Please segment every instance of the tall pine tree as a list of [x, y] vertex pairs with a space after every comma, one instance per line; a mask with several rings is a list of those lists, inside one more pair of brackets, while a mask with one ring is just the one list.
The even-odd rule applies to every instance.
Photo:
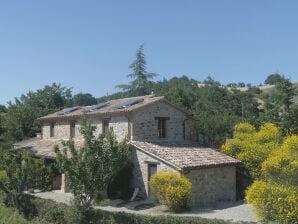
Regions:
[[143, 45], [142, 44], [136, 52], [136, 59], [129, 65], [129, 69], [131, 69], [133, 73], [128, 74], [127, 77], [133, 79], [130, 83], [131, 84], [125, 84], [116, 86], [124, 91], [130, 91], [137, 95], [145, 95], [150, 93], [150, 80], [152, 80], [158, 74], [154, 73], [150, 73], [146, 71], [146, 62]]

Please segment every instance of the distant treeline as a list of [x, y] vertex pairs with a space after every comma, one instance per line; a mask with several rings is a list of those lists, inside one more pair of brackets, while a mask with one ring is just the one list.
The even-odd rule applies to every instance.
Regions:
[[[205, 85], [198, 85], [198, 81], [184, 76], [155, 82], [149, 80], [146, 84], [146, 88], [142, 94], [154, 94], [158, 96], [164, 96], [169, 100], [193, 112], [195, 123], [195, 138], [201, 145], [214, 147], [218, 147], [228, 138], [232, 136], [232, 129], [235, 124], [242, 121], [246, 121], [256, 126], [266, 122], [272, 122], [278, 125], [282, 129], [284, 133], [298, 133], [298, 105], [293, 102], [293, 97], [297, 94], [297, 90], [293, 88], [293, 84], [288, 79], [282, 79], [281, 82], [277, 83], [274, 91], [264, 94], [259, 88], [255, 87], [250, 88], [246, 91], [240, 91], [235, 88], [224, 88], [219, 82], [215, 81], [209, 77], [204, 81]], [[34, 92], [30, 92], [20, 97], [9, 103], [7, 107], [0, 105], [0, 145], [6, 146], [13, 142], [34, 136], [36, 132], [40, 132], [40, 127], [36, 119], [47, 114], [60, 110], [62, 108], [77, 105], [85, 106], [94, 104], [112, 99], [127, 97], [138, 96], [139, 92], [138, 88], [119, 92], [111, 95], [102, 97], [97, 99], [89, 93], [80, 93], [73, 96], [71, 88], [64, 87], [58, 84], [52, 84]]]

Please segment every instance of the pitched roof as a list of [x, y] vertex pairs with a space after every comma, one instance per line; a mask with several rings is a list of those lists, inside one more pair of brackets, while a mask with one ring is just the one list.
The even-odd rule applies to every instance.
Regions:
[[[56, 145], [61, 147], [62, 145], [62, 140], [54, 139], [43, 139], [37, 137], [33, 138], [32, 138], [18, 142], [14, 144], [14, 150], [21, 150], [29, 153], [38, 157], [51, 159], [56, 157], [56, 155], [54, 151], [54, 148]], [[78, 147], [82, 147], [83, 145], [83, 140], [74, 140], [75, 142], [75, 146]]]
[[230, 166], [234, 166], [240, 164], [240, 161], [233, 158], [215, 150], [210, 148], [203, 148], [193, 143], [181, 142], [156, 142], [154, 143], [133, 141], [131, 144], [141, 151], [148, 154], [153, 157], [166, 163], [179, 170], [201, 168], [207, 167]]
[[[120, 113], [127, 113], [139, 109], [157, 102], [162, 101], [191, 116], [190, 112], [173, 104], [168, 101], [162, 96], [158, 97], [151, 95], [142, 96], [127, 98], [117, 99], [108, 101], [102, 104], [91, 106], [82, 106], [70, 108], [66, 108], [60, 111], [48, 115], [40, 118], [37, 120], [44, 121], [60, 119], [70, 119], [83, 116], [84, 115], [90, 116], [99, 115], [113, 114]], [[125, 106], [128, 102], [133, 102], [132, 105]]]
[[[192, 169], [201, 168], [211, 167], [226, 166], [233, 166], [238, 165], [240, 161], [233, 158], [210, 148], [202, 148], [197, 145], [193, 143], [183, 142], [159, 142], [154, 143], [135, 141], [131, 141], [131, 144], [140, 150], [157, 159], [162, 161], [178, 170]], [[38, 157], [52, 159], [56, 157], [56, 155], [53, 148], [57, 145], [61, 147], [62, 145], [62, 140], [54, 139], [42, 139], [36, 137], [19, 142], [14, 144], [14, 150], [22, 150], [30, 153]], [[75, 140], [75, 145], [79, 148], [83, 146], [83, 140]]]

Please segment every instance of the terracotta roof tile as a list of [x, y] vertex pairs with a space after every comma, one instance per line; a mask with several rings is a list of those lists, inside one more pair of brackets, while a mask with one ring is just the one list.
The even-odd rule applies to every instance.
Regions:
[[[233, 158], [215, 150], [210, 148], [203, 148], [193, 143], [183, 142], [148, 142], [132, 141], [131, 144], [140, 150], [145, 152], [152, 156], [165, 162], [179, 170], [188, 169], [202, 168], [206, 167], [229, 166], [229, 165], [234, 166], [240, 164], [240, 161]], [[54, 145], [62, 146], [62, 140], [52, 139], [31, 138], [14, 144], [14, 150], [23, 150], [33, 154], [39, 157], [48, 158], [55, 158]], [[75, 144], [78, 148], [83, 146], [83, 140], [75, 140]]]
[[[31, 138], [14, 144], [14, 150], [22, 150], [30, 153], [38, 157], [47, 158], [55, 158], [56, 156], [55, 152], [54, 151], [54, 147], [57, 145], [61, 147], [62, 145], [62, 140], [52, 139], [43, 139], [39, 138], [35, 137], [37, 138]], [[75, 140], [75, 144], [78, 148], [79, 147], [83, 146], [83, 141], [81, 140]]]
[[174, 166], [179, 169], [190, 169], [208, 167], [223, 166], [232, 165], [236, 165], [240, 163], [240, 161], [233, 158], [215, 150], [210, 148], [202, 148], [197, 145], [192, 143], [182, 142], [155, 142], [151, 143], [147, 142], [141, 142], [133, 141], [132, 144], [139, 149], [152, 155]]

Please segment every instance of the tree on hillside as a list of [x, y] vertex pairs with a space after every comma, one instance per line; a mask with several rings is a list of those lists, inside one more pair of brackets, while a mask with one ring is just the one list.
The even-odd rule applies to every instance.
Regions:
[[4, 140], [4, 136], [3, 136], [5, 132], [5, 126], [4, 122], [5, 118], [5, 114], [0, 112], [0, 147], [1, 145], [2, 144]]
[[279, 81], [275, 86], [275, 88], [273, 92], [269, 94], [265, 94], [265, 106], [264, 111], [261, 115], [262, 119], [266, 122], [267, 121], [273, 122], [277, 124], [282, 127], [283, 134], [289, 131], [290, 123], [292, 119], [293, 118], [289, 115], [296, 109], [291, 108], [294, 106], [293, 99], [296, 93], [295, 94], [295, 89], [293, 85], [290, 81], [290, 80], [283, 77], [282, 76], [280, 80]]
[[72, 140], [66, 142], [63, 148], [56, 147], [55, 151], [57, 155], [57, 162], [62, 172], [66, 174], [70, 191], [75, 195], [74, 203], [75, 207], [78, 212], [78, 220], [86, 220], [79, 223], [88, 223], [88, 215], [92, 208], [91, 205], [94, 200], [100, 198], [102, 192], [106, 191], [108, 186], [113, 180], [117, 174], [128, 162], [130, 150], [129, 151], [129, 146], [125, 140], [119, 143], [112, 132], [102, 135], [97, 138], [93, 135], [96, 128], [84, 120], [81, 126], [81, 130], [80, 131], [84, 137], [84, 146], [81, 148], [76, 148]]
[[79, 93], [73, 96], [73, 104], [76, 106], [88, 106], [97, 104], [97, 101], [95, 97], [94, 97], [89, 93]]
[[219, 82], [215, 80], [209, 75], [207, 77], [203, 82], [204, 84], [209, 85], [213, 85], [220, 86], [221, 85], [220, 82]]
[[281, 117], [281, 119], [280, 123], [281, 127], [285, 134], [289, 135], [298, 134], [298, 105], [294, 105], [289, 109], [288, 113], [284, 113]]
[[275, 85], [280, 82], [280, 81], [284, 79], [284, 76], [278, 73], [274, 73], [270, 75], [266, 78], [266, 79], [264, 83], [268, 85]]
[[15, 102], [9, 102], [4, 122], [5, 123], [6, 133], [5, 131], [6, 140], [15, 141], [34, 136], [36, 132], [40, 131], [39, 123], [35, 120], [39, 117], [52, 113], [65, 107], [72, 106], [72, 94], [70, 88], [63, 87], [59, 84], [46, 85], [43, 89], [38, 90], [35, 92], [30, 91], [25, 95], [23, 95], [19, 98], [15, 98]]
[[285, 112], [288, 112], [290, 108], [290, 107], [293, 103], [293, 98], [295, 94], [293, 85], [290, 81], [289, 79], [284, 79], [286, 78], [282, 79], [276, 84], [276, 88], [277, 92], [275, 95], [276, 101], [281, 107], [283, 107]]
[[7, 110], [6, 106], [0, 104], [0, 113], [6, 113], [7, 111]]
[[127, 77], [133, 79], [130, 84], [124, 84], [116, 86], [124, 91], [130, 91], [134, 92], [138, 95], [143, 95], [148, 94], [150, 93], [149, 86], [149, 80], [153, 79], [158, 74], [154, 73], [150, 73], [146, 71], [146, 62], [143, 45], [142, 44], [136, 52], [136, 59], [129, 66], [129, 67], [132, 71], [132, 73], [128, 74]]

